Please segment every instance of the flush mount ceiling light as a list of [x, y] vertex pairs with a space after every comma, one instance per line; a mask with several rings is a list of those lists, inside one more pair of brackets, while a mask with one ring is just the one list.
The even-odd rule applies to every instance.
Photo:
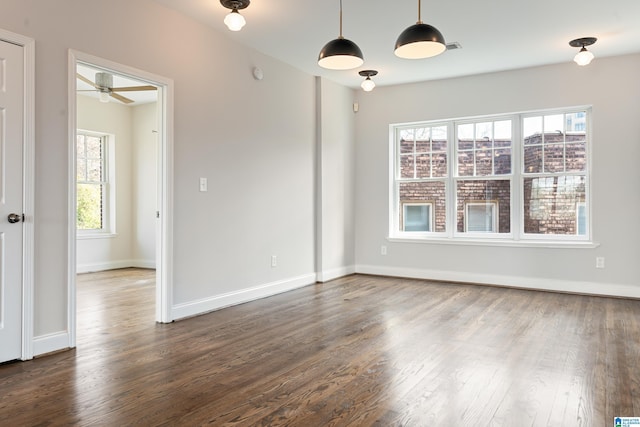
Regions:
[[225, 16], [224, 22], [231, 31], [237, 31], [241, 30], [246, 23], [245, 19], [238, 11], [239, 9], [243, 9], [249, 6], [251, 0], [220, 0], [220, 3], [226, 8], [231, 9], [230, 13]]
[[594, 37], [584, 37], [582, 38], [575, 39], [569, 42], [570, 46], [575, 47], [581, 47], [580, 51], [575, 55], [574, 60], [578, 65], [583, 66], [587, 65], [591, 62], [594, 57], [593, 53], [592, 53], [586, 49], [586, 46], [589, 46], [593, 44], [598, 40]]
[[343, 70], [352, 69], [362, 65], [364, 61], [362, 52], [358, 46], [353, 42], [343, 37], [342, 30], [342, 0], [340, 0], [340, 28], [339, 37], [327, 43], [321, 50], [318, 57], [318, 63], [321, 67], [334, 70]]
[[407, 28], [401, 33], [396, 42], [394, 52], [397, 57], [408, 59], [421, 59], [435, 56], [440, 54], [446, 50], [446, 45], [444, 37], [439, 30], [432, 26], [422, 22], [421, 17], [421, 1], [418, 0], [418, 19], [417, 23]]
[[372, 91], [375, 87], [375, 82], [370, 78], [378, 74], [378, 71], [374, 70], [363, 70], [359, 72], [360, 77], [361, 76], [366, 77], [366, 78], [361, 84], [362, 89], [367, 92], [368, 92]]

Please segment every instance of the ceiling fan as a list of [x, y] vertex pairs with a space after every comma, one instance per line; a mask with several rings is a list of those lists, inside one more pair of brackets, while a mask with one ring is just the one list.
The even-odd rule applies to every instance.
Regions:
[[[116, 92], [124, 92], [141, 91], [158, 90], [155, 86], [148, 85], [124, 87], [113, 87], [113, 75], [106, 72], [97, 72], [95, 75], [95, 82], [92, 81], [79, 73], [77, 73], [77, 78], [95, 88], [89, 91], [95, 91], [99, 92], [101, 102], [108, 102], [109, 96], [114, 98], [126, 104], [130, 104], [134, 101]], [[78, 90], [82, 92], [87, 90]]]

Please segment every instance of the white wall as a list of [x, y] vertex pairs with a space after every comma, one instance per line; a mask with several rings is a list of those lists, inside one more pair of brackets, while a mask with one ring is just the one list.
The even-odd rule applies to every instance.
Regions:
[[[35, 335], [38, 340], [63, 337], [67, 330], [67, 245], [68, 119], [67, 106], [68, 52], [69, 48], [172, 79], [175, 85], [174, 124], [174, 303], [179, 315], [198, 312], [230, 300], [228, 295], [241, 299], [315, 282], [315, 177], [316, 109], [314, 77], [234, 42], [232, 33], [219, 33], [149, 0], [111, 0], [107, 8], [102, 1], [44, 0], [3, 0], [0, 27], [36, 40], [36, 138]], [[264, 71], [264, 81], [254, 81], [250, 70], [259, 65]], [[199, 177], [209, 178], [209, 192], [198, 192]], [[271, 268], [271, 255], [278, 256], [278, 266]]]
[[[356, 202], [356, 269], [360, 272], [498, 284], [640, 297], [640, 270], [638, 242], [640, 226], [636, 213], [640, 211], [640, 193], [637, 188], [640, 181], [640, 121], [637, 116], [640, 109], [640, 54], [610, 58], [597, 58], [589, 67], [578, 67], [568, 59], [565, 64], [392, 87], [379, 87], [367, 97], [360, 100], [360, 111], [356, 117], [356, 165], [357, 171]], [[475, 246], [393, 242], [387, 240], [389, 219], [389, 124], [575, 106], [593, 105], [592, 190], [593, 240], [601, 245], [591, 249], [550, 249], [544, 248]], [[606, 269], [595, 269], [595, 256], [606, 257]], [[388, 246], [388, 256], [381, 255], [381, 245]]]
[[150, 103], [132, 107], [133, 139], [132, 153], [133, 157], [132, 214], [133, 214], [132, 253], [133, 265], [138, 267], [155, 268], [156, 242], [157, 181], [158, 183], [157, 168], [158, 142], [157, 103]]
[[324, 79], [318, 79], [319, 89], [319, 108], [320, 114], [319, 127], [320, 131], [319, 138], [320, 199], [316, 213], [320, 218], [318, 234], [318, 279], [324, 281], [355, 272], [354, 207], [354, 193], [355, 179], [354, 170], [355, 128], [353, 107], [354, 91]]

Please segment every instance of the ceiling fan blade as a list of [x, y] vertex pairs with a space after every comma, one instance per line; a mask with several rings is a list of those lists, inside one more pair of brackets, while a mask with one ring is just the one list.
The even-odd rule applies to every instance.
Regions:
[[110, 96], [126, 104], [129, 104], [134, 102], [134, 101], [130, 99], [116, 93], [110, 92]]
[[97, 89], [99, 88], [94, 82], [85, 77], [78, 73], [77, 74], [77, 78], [82, 81], [88, 84]]
[[110, 90], [115, 91], [121, 92], [130, 91], [142, 91], [157, 90], [157, 87], [149, 85], [145, 85], [143, 86], [122, 87], [113, 88]]

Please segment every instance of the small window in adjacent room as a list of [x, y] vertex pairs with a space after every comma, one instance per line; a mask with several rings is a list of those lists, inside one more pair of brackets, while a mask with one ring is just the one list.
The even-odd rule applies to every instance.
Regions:
[[466, 204], [465, 215], [465, 232], [497, 232], [498, 204], [495, 202], [473, 202]]
[[428, 232], [432, 231], [432, 203], [411, 203], [403, 203], [403, 231], [424, 232]]
[[85, 132], [78, 131], [76, 151], [77, 201], [76, 209], [77, 217], [77, 230], [82, 233], [106, 233], [111, 232], [110, 221], [110, 197], [109, 172], [107, 161], [107, 136]]

